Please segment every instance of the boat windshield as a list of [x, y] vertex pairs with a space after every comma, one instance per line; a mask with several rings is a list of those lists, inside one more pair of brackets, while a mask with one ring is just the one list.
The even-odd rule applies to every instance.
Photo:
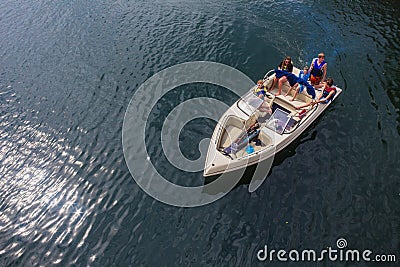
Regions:
[[244, 112], [249, 115], [254, 113], [261, 105], [264, 101], [263, 100], [259, 98], [251, 92], [242, 97], [240, 101], [238, 101], [238, 107]]
[[277, 108], [269, 119], [267, 123], [267, 127], [273, 130], [279, 134], [282, 134], [286, 128], [286, 127], [288, 123], [291, 118], [288, 112], [286, 112], [278, 108]]

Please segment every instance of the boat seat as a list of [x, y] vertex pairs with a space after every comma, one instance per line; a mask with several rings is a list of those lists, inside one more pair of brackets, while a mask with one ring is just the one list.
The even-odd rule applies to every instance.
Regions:
[[[220, 148], [225, 148], [230, 146], [233, 141], [234, 140], [239, 137], [239, 136], [243, 131], [244, 128], [239, 128], [235, 126], [231, 125], [228, 125], [224, 131], [222, 139], [220, 144]], [[229, 135], [227, 134], [228, 132], [229, 134]]]
[[[294, 111], [296, 111], [296, 107], [299, 102], [295, 100], [296, 101], [289, 101], [289, 98], [284, 96], [285, 95], [279, 95], [278, 97], [277, 95], [274, 102], [278, 105], [282, 107], [288, 111], [290, 113]], [[304, 102], [299, 103], [302, 104], [304, 104]]]
[[[312, 99], [306, 92], [306, 90], [304, 90], [300, 93], [298, 93], [298, 94], [293, 102], [293, 103], [294, 106], [304, 105], [306, 103], [311, 103]], [[290, 86], [289, 82], [285, 82], [282, 87], [282, 91], [280, 96], [283, 97], [289, 91], [290, 87]], [[292, 102], [293, 101], [289, 101], [289, 99], [291, 99], [293, 96], [295, 92], [294, 89], [293, 89], [288, 96], [285, 97], [288, 101], [288, 102]], [[278, 82], [273, 89], [271, 91], [272, 94], [274, 94], [278, 92]], [[293, 72], [294, 74], [298, 75], [299, 70], [297, 70], [297, 73]]]
[[[307, 104], [311, 102], [312, 100], [311, 96], [310, 96], [307, 94], [305, 89], [300, 93], [298, 93], [295, 99], [293, 102], [294, 102], [295, 105], [299, 104], [295, 102], [294, 101], [300, 102], [299, 106], [300, 105], [307, 103]], [[289, 91], [290, 87], [289, 83], [287, 81], [284, 85], [283, 83], [282, 92], [283, 97], [288, 91]], [[293, 89], [286, 98], [289, 100], [290, 98], [291, 100], [295, 92], [295, 89]]]

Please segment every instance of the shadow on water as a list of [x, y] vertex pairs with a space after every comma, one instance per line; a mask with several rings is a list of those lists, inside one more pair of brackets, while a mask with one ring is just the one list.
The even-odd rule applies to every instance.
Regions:
[[[308, 142], [316, 139], [317, 134], [317, 130], [311, 130], [311, 129], [306, 132], [311, 131], [310, 136], [306, 138], [301, 138], [305, 135], [309, 135], [306, 133], [304, 133], [297, 138], [292, 142], [284, 149], [276, 154], [275, 155], [273, 162], [270, 169], [266, 175], [266, 179], [271, 176], [273, 168], [280, 165], [288, 158], [292, 157], [296, 155], [296, 149], [301, 145]], [[257, 168], [258, 164], [252, 164], [254, 165], [247, 166], [241, 178], [237, 184], [233, 189], [243, 185], [249, 185], [254, 177], [254, 174]], [[214, 175], [216, 176], [205, 177], [204, 184], [206, 185], [218, 179], [221, 175]], [[240, 171], [233, 171], [231, 175], [235, 175], [235, 172], [237, 172], [239, 176], [242, 172]]]

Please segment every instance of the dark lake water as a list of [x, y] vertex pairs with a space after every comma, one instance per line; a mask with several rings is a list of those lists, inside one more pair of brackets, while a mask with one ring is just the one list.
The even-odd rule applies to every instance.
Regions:
[[[0, 5], [0, 266], [87, 266], [266, 266], [257, 259], [257, 252], [266, 245], [274, 249], [320, 249], [335, 245], [338, 238], [345, 238], [350, 249], [370, 249], [376, 254], [397, 254], [397, 264], [400, 259], [400, 70], [400, 5], [398, 1], [199, 1], [167, 0], [143, 1], [18, 1], [4, 0]], [[179, 63], [202, 60], [223, 63], [238, 69], [255, 81], [277, 65], [285, 55], [290, 55], [295, 65], [301, 67], [322, 51], [328, 63], [328, 73], [344, 91], [331, 107], [305, 132], [277, 158], [266, 180], [256, 192], [248, 193], [248, 183], [241, 184], [217, 202], [197, 208], [176, 208], [157, 201], [142, 191], [132, 178], [124, 159], [121, 133], [125, 110], [138, 86], [155, 73]], [[161, 104], [167, 110], [187, 99], [200, 95], [222, 99], [232, 104], [236, 99], [220, 88], [200, 86], [195, 90], [179, 88], [167, 96]], [[198, 141], [212, 134], [215, 122], [199, 119], [188, 124], [181, 136], [188, 157], [196, 158]], [[175, 176], [179, 183], [198, 185], [203, 183], [202, 173], [185, 173], [177, 170], [161, 157], [157, 165], [162, 172]], [[161, 108], [153, 116], [154, 122], [148, 129], [150, 141], [157, 142], [165, 114]], [[320, 266], [346, 265], [324, 261]]]

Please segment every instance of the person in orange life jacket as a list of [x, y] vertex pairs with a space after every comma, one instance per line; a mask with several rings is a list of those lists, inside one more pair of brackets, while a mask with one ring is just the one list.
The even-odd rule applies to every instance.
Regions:
[[322, 92], [316, 100], [311, 102], [295, 108], [300, 109], [306, 107], [310, 105], [314, 105], [320, 103], [326, 104], [333, 100], [334, 97], [336, 93], [336, 87], [332, 87], [332, 86], [334, 82], [332, 78], [328, 78], [323, 84], [323, 90]]
[[312, 85], [316, 88], [320, 88], [324, 86], [323, 83], [325, 80], [326, 75], [327, 71], [327, 62], [323, 59], [325, 59], [325, 57], [324, 53], [319, 53], [317, 58], [313, 59], [308, 72], [310, 75], [310, 79], [311, 85]]
[[[280, 70], [284, 70], [290, 73], [292, 73], [293, 69], [293, 65], [291, 62], [291, 58], [290, 56], [286, 56], [284, 60], [279, 64], [278, 69]], [[282, 76], [279, 80], [275, 77], [272, 85], [269, 90], [272, 90], [276, 84], [277, 80], [278, 82], [278, 91], [276, 94], [276, 95], [280, 95], [282, 90], [282, 87], [283, 83], [287, 81], [287, 77], [286, 76]]]

